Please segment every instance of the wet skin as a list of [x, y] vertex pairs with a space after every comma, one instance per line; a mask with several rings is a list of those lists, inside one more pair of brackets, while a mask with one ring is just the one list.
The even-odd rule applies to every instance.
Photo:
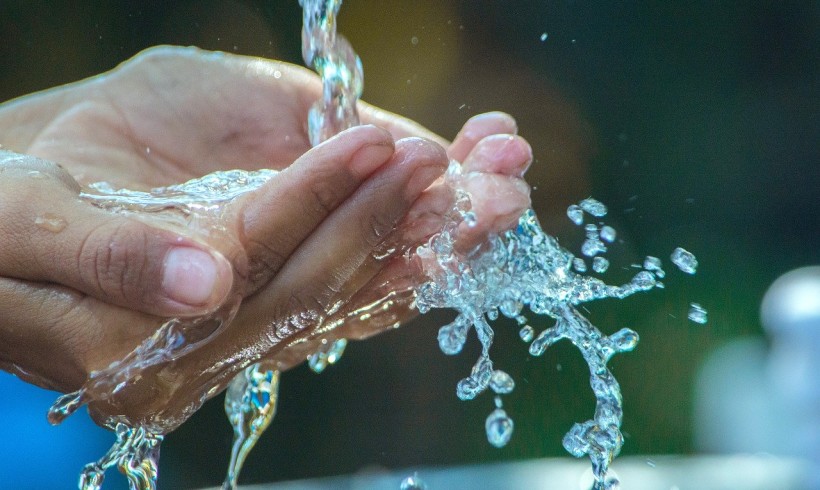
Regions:
[[[108, 400], [91, 403], [92, 416], [102, 424], [112, 415], [167, 431], [185, 420], [204, 397], [216, 395], [240, 369], [264, 357], [284, 370], [299, 363], [324, 340], [367, 337], [411, 319], [412, 286], [420, 280], [418, 265], [404, 254], [439, 229], [454, 197], [441, 178], [450, 158], [461, 162], [477, 221], [474, 227], [461, 226], [458, 247], [466, 253], [480, 245], [486, 235], [512, 227], [529, 202], [529, 188], [522, 178], [532, 158], [529, 144], [517, 135], [514, 119], [499, 112], [473, 117], [451, 143], [410, 121], [361, 102], [361, 124], [311, 149], [307, 138], [306, 117], [310, 105], [321, 95], [321, 83], [310, 71], [285, 63], [184, 48], [164, 47], [148, 50], [104, 75], [12, 101], [0, 106], [0, 158], [0, 334], [0, 366], [38, 385], [62, 391], [78, 390], [90, 374], [123, 357], [169, 317], [192, 317], [215, 312], [223, 305], [242, 299], [234, 321], [206, 344], [179, 359], [155, 366]], [[281, 173], [262, 187], [225, 205], [217, 233], [172, 226], [156, 217], [112, 214], [78, 198], [82, 185], [99, 181], [135, 190], [177, 184], [221, 169], [279, 169]], [[59, 216], [67, 225], [57, 232], [34, 224], [42, 215]], [[359, 310], [374, 303], [380, 306], [366, 319]], [[272, 334], [276, 329], [294, 332], [283, 339]]]

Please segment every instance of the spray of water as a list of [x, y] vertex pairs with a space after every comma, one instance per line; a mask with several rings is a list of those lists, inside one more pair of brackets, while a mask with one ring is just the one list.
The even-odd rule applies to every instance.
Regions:
[[[605, 273], [610, 263], [602, 256], [617, 235], [614, 229], [599, 222], [586, 222], [582, 256], [575, 256], [542, 230], [532, 209], [524, 213], [513, 231], [490, 237], [480, 251], [462, 255], [454, 246], [459, 225], [474, 223], [469, 194], [463, 191], [459, 163], [452, 162], [445, 178], [457, 198], [442, 230], [414, 252], [424, 266], [425, 280], [416, 289], [416, 306], [422, 314], [433, 308], [451, 308], [459, 313], [453, 322], [440, 328], [438, 339], [441, 350], [450, 356], [461, 352], [470, 331], [474, 329], [483, 349], [469, 376], [457, 383], [457, 397], [468, 401], [490, 388], [495, 394], [495, 407], [484, 423], [489, 443], [501, 448], [511, 439], [514, 425], [503, 407], [501, 396], [512, 392], [516, 384], [510, 375], [494, 367], [490, 354], [494, 333], [490, 323], [501, 315], [517, 320], [520, 338], [529, 345], [529, 354], [540, 357], [551, 344], [566, 339], [578, 348], [589, 365], [590, 385], [597, 401], [593, 418], [573, 426], [562, 440], [567, 452], [577, 457], [588, 456], [592, 463], [596, 489], [615, 488], [617, 480], [607, 477], [607, 468], [624, 443], [620, 429], [623, 413], [619, 384], [606, 365], [613, 355], [635, 349], [639, 336], [627, 327], [607, 336], [577, 311], [580, 304], [604, 298], [622, 298], [658, 287], [665, 274], [657, 257], [646, 257], [642, 269], [625, 285], [609, 285], [600, 279], [586, 275], [588, 258], [595, 273]], [[350, 44], [336, 32], [336, 19], [342, 0], [300, 0], [304, 17], [302, 36], [304, 61], [318, 72], [323, 82], [323, 96], [310, 110], [308, 121], [310, 139], [314, 145], [359, 122], [355, 104], [362, 92], [362, 66]], [[141, 192], [112, 188], [103, 183], [94, 185], [80, 196], [100, 207], [118, 213], [155, 213], [193, 229], [203, 220], [216, 223], [227, 201], [259, 187], [277, 174], [273, 171], [233, 171], [216, 173], [176, 186]], [[48, 414], [51, 421], [57, 423], [91, 400], [107, 400], [148, 367], [181, 357], [210, 339], [231, 321], [239, 303], [239, 297], [213, 315], [191, 320], [170, 319], [124, 359], [92, 375], [81, 390], [61, 397]], [[229, 384], [224, 405], [235, 434], [232, 455], [223, 489], [234, 489], [245, 458], [275, 416], [279, 372], [265, 361], [247, 367]], [[118, 440], [104, 457], [82, 470], [80, 490], [100, 489], [106, 469], [115, 465], [126, 475], [132, 489], [152, 489], [156, 487], [157, 463], [163, 431], [183, 421], [158, 420], [155, 426], [130, 427], [125, 420], [111, 419], [106, 424], [115, 431]], [[566, 215], [580, 227], [587, 217], [602, 218], [607, 214], [606, 206], [590, 197], [569, 207]], [[340, 358], [347, 341], [340, 339], [325, 344], [307, 360], [316, 373]], [[685, 273], [694, 273], [698, 263], [691, 253], [677, 248], [670, 258]], [[555, 322], [537, 335], [524, 311]], [[698, 305], [693, 305], [692, 321], [706, 322], [706, 312]]]

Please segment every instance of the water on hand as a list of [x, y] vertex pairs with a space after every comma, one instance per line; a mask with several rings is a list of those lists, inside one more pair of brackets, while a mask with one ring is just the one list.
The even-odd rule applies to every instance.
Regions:
[[[313, 104], [308, 113], [308, 130], [310, 143], [315, 146], [341, 131], [359, 124], [356, 104], [363, 90], [363, 73], [361, 61], [345, 38], [336, 32], [336, 17], [341, 6], [342, 0], [299, 0], [303, 9], [302, 52], [305, 63], [315, 69], [321, 78], [323, 85], [323, 96]], [[275, 412], [275, 406], [258, 406], [258, 393], [264, 392], [269, 383], [268, 378], [278, 380], [279, 372], [267, 369], [260, 363], [249, 367], [233, 381], [226, 395], [225, 410], [234, 429], [233, 449], [227, 476], [222, 489], [229, 490], [235, 489], [244, 460], [269, 425]], [[308, 365], [315, 373], [321, 373], [328, 365], [333, 364], [342, 356], [347, 343], [346, 339], [338, 339], [332, 342], [324, 341], [319, 350], [308, 357]], [[274, 394], [271, 402], [276, 403]]]
[[[264, 170], [251, 172], [238, 170], [215, 173], [177, 185], [152, 190], [147, 192], [116, 189], [105, 183], [93, 184], [80, 195], [81, 199], [110, 212], [125, 214], [150, 214], [171, 224], [193, 230], [197, 230], [207, 225], [208, 233], [215, 234], [225, 231], [214, 226], [226, 203], [238, 196], [256, 189], [276, 175], [276, 171]], [[102, 370], [93, 372], [80, 390], [61, 396], [49, 410], [48, 416], [50, 423], [57, 424], [88, 402], [107, 400], [149, 367], [176, 359], [206, 342], [231, 321], [240, 300], [238, 295], [212, 315], [191, 319], [170, 318], [151, 336], [125, 357]], [[165, 433], [178, 425], [181, 421], [155, 418], [150, 426], [132, 427], [124, 420], [113, 417], [104, 424], [116, 432], [117, 439], [109, 452], [97, 462], [87, 465], [81, 476], [80, 485], [81, 490], [93, 490], [101, 488], [106, 468], [117, 466], [127, 477], [133, 489], [153, 489], [156, 485], [156, 470], [160, 444]]]
[[[565, 338], [578, 347], [590, 367], [590, 384], [597, 399], [593, 419], [574, 425], [563, 439], [565, 449], [576, 457], [589, 456], [598, 488], [610, 488], [618, 483], [606, 477], [608, 465], [621, 449], [622, 401], [618, 384], [606, 365], [613, 354], [633, 350], [639, 335], [625, 328], [607, 337], [576, 310], [579, 304], [608, 297], [621, 298], [659, 286], [664, 273], [657, 258], [647, 256], [643, 269], [630, 282], [617, 286], [580, 274], [588, 269], [585, 260], [561, 248], [555, 239], [542, 231], [532, 209], [522, 215], [515, 230], [489, 238], [483, 253], [464, 257], [454, 250], [455, 233], [460, 222], [473, 223], [468, 195], [461, 190], [459, 164], [453, 162], [446, 179], [459, 197], [443, 230], [415, 252], [426, 265], [427, 281], [416, 287], [416, 306], [422, 314], [432, 308], [455, 308], [458, 318], [439, 330], [439, 345], [446, 354], [460, 353], [470, 330], [475, 330], [483, 349], [469, 376], [458, 382], [457, 395], [464, 400], [475, 398], [489, 387], [496, 393], [495, 408], [484, 423], [489, 443], [500, 448], [512, 438], [514, 423], [503, 408], [500, 396], [511, 392], [516, 384], [506, 372], [495, 369], [489, 355], [494, 333], [489, 323], [502, 315], [516, 320], [531, 355], [540, 356], [552, 344]], [[303, 8], [303, 57], [323, 78], [323, 97], [309, 110], [309, 138], [314, 145], [359, 122], [355, 104], [363, 89], [361, 60], [335, 28], [341, 0], [299, 0]], [[156, 213], [195, 228], [199, 222], [221, 212], [224, 202], [257, 188], [276, 174], [272, 171], [244, 172], [239, 170], [212, 174], [181, 185], [144, 192], [114, 189], [103, 183], [94, 186], [81, 197], [115, 213]], [[61, 397], [48, 415], [55, 424], [90, 400], [104, 400], [147, 367], [179, 357], [205, 342], [231, 320], [238, 302], [208, 317], [190, 320], [171, 319], [126, 358], [93, 375], [80, 391]], [[262, 361], [245, 369], [231, 384], [224, 403], [235, 434], [229, 471], [223, 488], [233, 489], [244, 460], [275, 414], [279, 372]], [[163, 427], [130, 427], [114, 419], [108, 425], [117, 432], [117, 442], [102, 459], [87, 466], [81, 477], [81, 490], [100, 489], [105, 469], [115, 464], [125, 473], [134, 489], [151, 489], [156, 485], [156, 465]], [[604, 273], [609, 264], [602, 256], [617, 235], [612, 227], [589, 222], [581, 254], [592, 259], [592, 270]], [[606, 206], [590, 197], [567, 209], [568, 217], [577, 225], [583, 225], [587, 214], [596, 219], [607, 215]], [[343, 338], [324, 346], [310, 358], [310, 367], [319, 373], [341, 355], [347, 342]], [[536, 335], [523, 313], [525, 307], [533, 314], [553, 318], [555, 324]], [[694, 273], [697, 263], [692, 254], [677, 248], [671, 260], [685, 272]], [[411, 478], [402, 483], [403, 488], [424, 488]]]

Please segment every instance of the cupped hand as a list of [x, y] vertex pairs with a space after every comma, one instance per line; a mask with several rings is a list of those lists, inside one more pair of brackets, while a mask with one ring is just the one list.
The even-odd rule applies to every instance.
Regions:
[[[0, 363], [33, 382], [65, 391], [77, 389], [91, 373], [122, 357], [156, 329], [163, 317], [207, 314], [236, 294], [244, 298], [232, 324], [204, 346], [179, 359], [154, 367], [109, 399], [91, 405], [99, 422], [113, 415], [169, 430], [203, 399], [217, 393], [237, 371], [264, 357], [284, 369], [298, 362], [321, 341], [342, 336], [361, 338], [410, 318], [411, 285], [419, 279], [413, 264], [400, 254], [438, 230], [453, 198], [440, 179], [449, 157], [462, 162], [478, 223], [458, 237], [463, 250], [477, 246], [486, 234], [509, 228], [528, 203], [528, 188], [521, 178], [531, 158], [529, 146], [517, 135], [510, 116], [494, 113], [472, 119], [451, 145], [412, 122], [361, 103], [362, 126], [349, 130], [310, 150], [305, 124], [308, 107], [321, 95], [320, 81], [308, 71], [288, 64], [183, 48], [157, 48], [142, 54], [107, 74], [0, 106], [0, 145], [16, 153], [0, 153], [0, 227], [8, 239], [0, 249]], [[136, 190], [168, 185], [229, 168], [282, 170], [280, 174], [262, 187], [227, 204], [218, 225], [222, 233], [171, 226], [148, 215], [140, 216], [109, 213], [78, 199], [79, 185], [99, 181]]]

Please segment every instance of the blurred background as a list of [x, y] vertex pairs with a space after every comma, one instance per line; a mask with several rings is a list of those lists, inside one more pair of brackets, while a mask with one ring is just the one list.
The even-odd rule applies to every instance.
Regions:
[[[820, 264], [820, 91], [820, 3], [812, 1], [669, 2], [442, 0], [345, 0], [338, 25], [360, 55], [365, 69], [365, 100], [418, 121], [450, 138], [472, 114], [501, 109], [517, 117], [521, 134], [532, 143], [536, 159], [529, 174], [535, 208], [545, 229], [576, 253], [584, 236], [565, 216], [566, 206], [591, 195], [610, 206], [606, 222], [617, 229], [620, 241], [610, 247], [607, 282], [620, 283], [632, 275], [629, 265], [648, 255], [661, 256], [670, 272], [665, 288], [625, 300], [589, 304], [589, 318], [607, 333], [628, 326], [642, 335], [637, 351], [614, 358], [610, 365], [623, 387], [625, 454], [684, 454], [718, 450], [697, 434], [722, 390], [700, 388], [699, 372], [715, 351], [737, 342], [753, 342], [763, 364], [770, 345], [758, 314], [765, 291], [780, 275], [799, 267]], [[469, 372], [480, 348], [473, 337], [460, 356], [446, 357], [437, 349], [436, 332], [451, 315], [440, 311], [368, 341], [350, 344], [342, 360], [319, 376], [302, 366], [283, 375], [278, 416], [245, 465], [243, 482], [263, 482], [428, 465], [440, 466], [567, 456], [560, 440], [574, 422], [589, 419], [594, 409], [585, 362], [571, 345], [558, 343], [541, 358], [530, 358], [513, 325], [499, 326], [492, 359], [515, 378], [518, 387], [504, 402], [516, 425], [512, 441], [502, 450], [488, 445], [483, 424], [493, 405], [488, 393], [469, 403], [457, 400], [454, 385]], [[144, 0], [0, 0], [0, 102], [109, 70], [146, 47], [161, 44], [191, 45], [239, 54], [281, 59], [300, 64], [300, 11], [297, 0]], [[79, 414], [62, 427], [48, 427], [44, 414], [54, 396], [0, 372], [0, 478], [19, 489], [71, 488], [82, 465], [100, 456], [114, 438]], [[164, 442], [160, 482], [162, 488], [197, 488], [222, 482], [232, 434], [218, 396]], [[696, 277], [673, 272], [668, 256], [677, 245], [695, 253], [700, 263]], [[701, 326], [685, 319], [690, 301], [709, 310], [709, 323]], [[756, 370], [727, 367], [754, 386]], [[764, 444], [748, 451], [777, 451]], [[820, 384], [816, 371], [806, 382]], [[111, 489], [123, 483], [111, 475]]]

